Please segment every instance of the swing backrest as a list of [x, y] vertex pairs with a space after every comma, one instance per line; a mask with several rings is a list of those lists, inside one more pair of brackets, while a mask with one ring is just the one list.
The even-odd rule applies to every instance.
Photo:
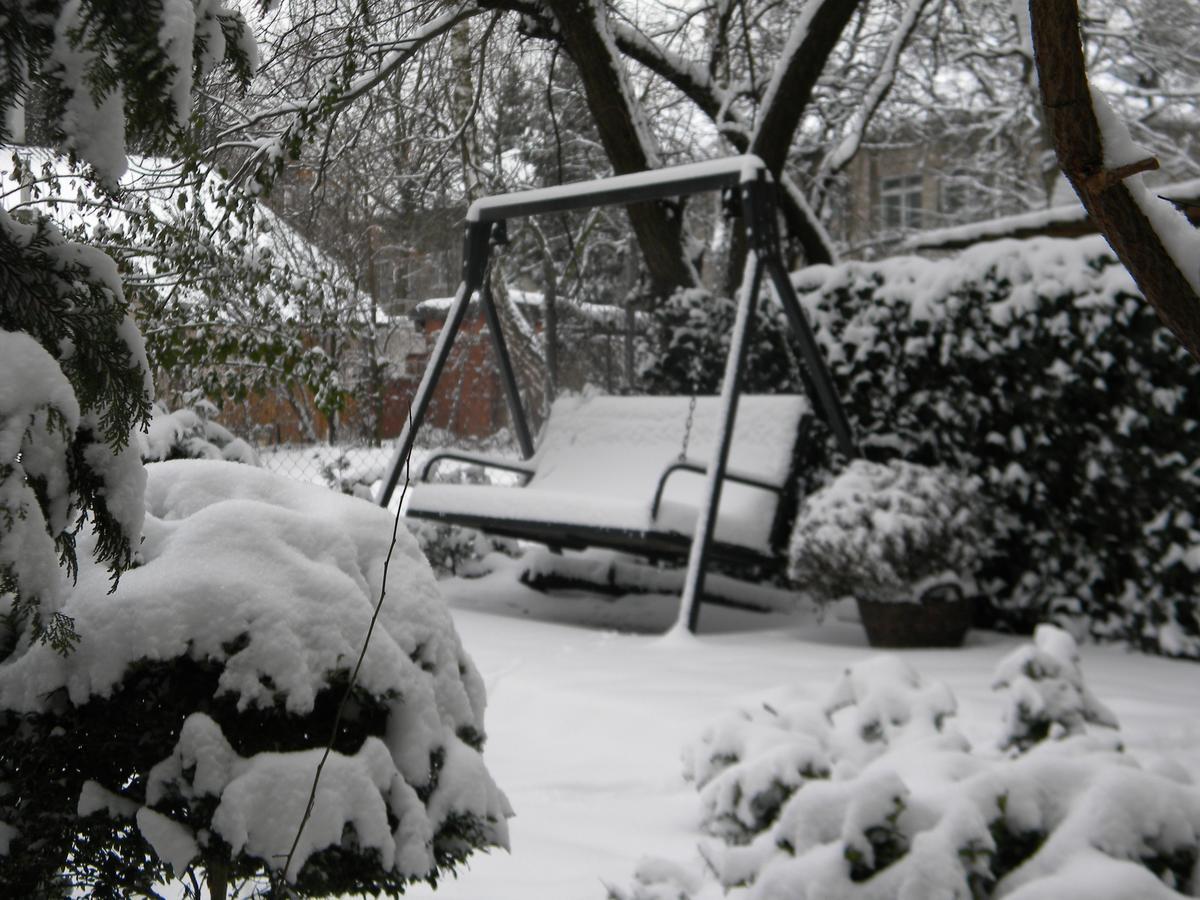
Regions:
[[[706, 465], [710, 460], [720, 421], [720, 397], [698, 396], [689, 432], [688, 424], [690, 396], [578, 396], [559, 398], [554, 403], [532, 462], [536, 471], [527, 486], [570, 494], [602, 494], [613, 499], [650, 502], [666, 467], [678, 460], [686, 442], [686, 458]], [[743, 395], [739, 402], [728, 469], [783, 487], [789, 478], [800, 423], [811, 407], [806, 397], [799, 395]], [[704, 486], [702, 477], [673, 479], [668, 499], [698, 503]]]

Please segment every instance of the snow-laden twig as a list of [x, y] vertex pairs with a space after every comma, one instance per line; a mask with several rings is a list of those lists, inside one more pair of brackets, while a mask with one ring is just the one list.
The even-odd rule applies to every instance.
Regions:
[[915, 31], [921, 16], [930, 0], [911, 0], [884, 54], [883, 60], [860, 105], [854, 114], [841, 141], [823, 160], [819, 180], [824, 181], [844, 168], [858, 152], [867, 129], [874, 115], [894, 85], [898, 71], [899, 58]]

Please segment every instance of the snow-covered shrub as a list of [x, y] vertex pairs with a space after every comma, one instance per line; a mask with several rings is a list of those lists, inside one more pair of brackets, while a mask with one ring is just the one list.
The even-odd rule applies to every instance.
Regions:
[[419, 519], [406, 519], [406, 524], [434, 571], [439, 575], [471, 575], [479, 573], [479, 564], [484, 557], [493, 552], [504, 552], [510, 555], [516, 555], [516, 541], [489, 536], [475, 529]]
[[781, 702], [766, 703], [731, 713], [706, 730], [698, 742], [684, 752], [684, 777], [700, 789], [703, 830], [734, 843], [744, 843], [773, 823], [784, 803], [805, 781], [829, 777], [831, 768], [828, 731], [822, 709], [805, 698], [790, 697]]
[[[1043, 625], [1034, 645], [1020, 648], [997, 666], [997, 684], [1027, 698], [1032, 691], [1053, 704], [1057, 727], [1027, 729], [1010, 718], [1007, 733], [1020, 732], [1021, 754], [971, 745], [954, 726], [955, 700], [945, 685], [926, 681], [898, 657], [878, 657], [851, 667], [819, 706], [797, 691], [780, 701], [722, 718], [685, 755], [685, 774], [700, 785], [704, 829], [722, 840], [705, 842], [694, 864], [644, 860], [630, 889], [609, 888], [614, 900], [842, 900], [922, 900], [933, 897], [1038, 899], [1085, 895], [1094, 900], [1193, 896], [1200, 887], [1200, 792], [1181, 768], [1159, 765], [1144, 768], [1111, 738], [1117, 723], [1083, 686], [1075, 643], [1065, 631]], [[741, 812], [765, 795], [773, 804], [779, 778], [773, 764], [791, 748], [796, 761], [788, 777], [795, 785], [772, 818], [731, 833], [723, 824], [731, 819], [750, 825]], [[744, 792], [724, 791], [720, 810], [707, 795], [717, 780], [737, 772]], [[802, 774], [817, 747], [825, 770], [813, 778]], [[1087, 732], [1085, 722], [1105, 726], [1100, 733]]]
[[256, 451], [244, 440], [235, 436], [215, 420], [218, 412], [214, 404], [202, 398], [189, 404], [187, 408], [171, 411], [161, 402], [155, 402], [147, 431], [139, 434], [139, 446], [143, 461], [150, 462], [180, 459], [221, 459], [258, 466], [260, 462]]
[[324, 457], [320, 454], [314, 454], [314, 458], [319, 462], [322, 477], [327, 486], [344, 494], [369, 500], [372, 498], [374, 485], [386, 476], [385, 467], [379, 464], [356, 466], [349, 453], [341, 449], [332, 458]]
[[[67, 658], [29, 643], [0, 668], [0, 896], [44, 896], [51, 881], [63, 881], [100, 896], [127, 896], [157, 882], [200, 869], [210, 881], [271, 876], [304, 897], [366, 892], [396, 896], [411, 882], [440, 878], [478, 848], [506, 844], [507, 802], [484, 767], [484, 686], [455, 632], [430, 570], [413, 539], [401, 529], [388, 574], [387, 591], [345, 711], [335, 729], [336, 712], [358, 660], [380, 592], [393, 521], [387, 510], [250, 466], [190, 460], [150, 464], [141, 564], [127, 572], [112, 594], [104, 567], [85, 562], [63, 611], [75, 617], [82, 640]], [[309, 820], [286, 871], [282, 867], [300, 825], [323, 747], [334, 736]]]
[[[992, 242], [941, 260], [908, 258], [807, 268], [793, 276], [857, 435], [870, 459], [898, 457], [980, 476], [993, 541], [979, 578], [995, 624], [1028, 631], [1050, 615], [1083, 617], [1094, 636], [1133, 643], [1144, 650], [1200, 657], [1200, 619], [1197, 614], [1200, 532], [1194, 519], [1200, 489], [1200, 366], [1164, 328], [1100, 237]], [[686, 393], [715, 390], [728, 328], [724, 307], [676, 297], [660, 314], [659, 359], [645, 372], [651, 390]], [[745, 391], [802, 391], [785, 319], [772, 304], [764, 304], [746, 374]], [[831, 478], [843, 464], [830, 441], [813, 440], [802, 463], [805, 475]], [[687, 366], [688, 359], [705, 359], [710, 364]]]
[[628, 888], [607, 884], [607, 900], [691, 900], [698, 897], [705, 888], [703, 874], [686, 867], [661, 858], [645, 857], [637, 865], [634, 872], [634, 883]]
[[926, 591], [953, 585], [965, 595], [974, 593], [974, 576], [986, 546], [978, 492], [981, 480], [937, 467], [932, 468], [896, 460], [884, 464], [855, 459], [834, 481], [804, 499], [794, 525], [789, 552], [789, 575], [816, 599], [831, 602], [849, 595], [881, 601], [918, 602]]
[[[521, 555], [516, 540], [484, 534], [476, 529], [417, 518], [404, 520], [436, 573], [440, 575], [466, 575], [481, 574], [480, 562], [490, 553], [500, 552], [510, 556]], [[442, 450], [451, 449], [488, 454], [511, 455], [517, 452], [515, 440], [506, 429], [482, 439], [461, 438], [446, 432], [433, 431], [431, 445]], [[500, 470], [452, 461], [438, 463], [430, 475], [439, 483], [476, 484], [511, 484], [515, 480], [512, 474]]]
[[[642, 364], [638, 375], [652, 391], [659, 393], [718, 393], [733, 324], [736, 316], [736, 303], [731, 298], [713, 294], [706, 289], [692, 288], [677, 292], [655, 307], [649, 338], [638, 348]], [[772, 304], [760, 301], [751, 340], [746, 391], [774, 393], [796, 384], [791, 347], [796, 346], [785, 323], [776, 320]]]
[[1008, 689], [1010, 702], [1005, 715], [1006, 730], [1000, 746], [1022, 752], [1045, 739], [1061, 739], [1083, 733], [1089, 723], [1116, 730], [1119, 726], [1113, 713], [1095, 697], [1084, 682], [1077, 645], [1068, 633], [1054, 626], [1042, 625], [1035, 632], [1033, 643], [1022, 645], [1002, 661], [995, 670], [993, 687]]

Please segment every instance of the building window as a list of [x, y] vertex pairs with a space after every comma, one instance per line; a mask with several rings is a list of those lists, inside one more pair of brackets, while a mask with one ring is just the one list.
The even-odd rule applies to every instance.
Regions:
[[15, 154], [19, 159], [19, 178], [20, 182], [19, 199], [22, 206], [30, 203], [32, 198], [34, 178], [32, 168], [32, 160], [29, 152], [19, 152]]
[[882, 178], [880, 184], [880, 193], [884, 228], [891, 230], [909, 230], [922, 228], [923, 175], [917, 174], [904, 176]]
[[941, 191], [941, 211], [946, 219], [953, 220], [962, 218], [968, 211], [970, 176], [965, 170], [957, 169], [950, 174], [943, 176], [940, 187]]
[[381, 305], [386, 305], [391, 303], [394, 297], [394, 284], [395, 272], [391, 259], [377, 257], [374, 263], [374, 285], [376, 302]]

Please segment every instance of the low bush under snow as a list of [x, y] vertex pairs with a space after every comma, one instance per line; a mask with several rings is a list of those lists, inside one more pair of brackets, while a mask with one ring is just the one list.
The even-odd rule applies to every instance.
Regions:
[[1123, 751], [1115, 717], [1085, 688], [1074, 641], [1059, 628], [1041, 626], [1032, 645], [1020, 647], [998, 664], [995, 684], [1012, 695], [1000, 745], [974, 748], [955, 726], [956, 700], [946, 686], [926, 680], [895, 655], [877, 657], [849, 668], [821, 704], [797, 694], [732, 713], [711, 726], [685, 754], [685, 774], [700, 790], [702, 828], [716, 838], [702, 843], [699, 860], [683, 864], [651, 859], [640, 865], [630, 888], [609, 888], [615, 900], [869, 900], [979, 898], [1119, 900], [1192, 896], [1199, 885], [1200, 792], [1180, 766], [1142, 765]]
[[74, 618], [81, 642], [67, 657], [27, 640], [0, 668], [0, 846], [8, 854], [0, 868], [0, 894], [34, 896], [62, 869], [76, 886], [119, 894], [195, 867], [236, 877], [282, 876], [302, 895], [321, 895], [368, 888], [393, 895], [414, 880], [434, 880], [479, 847], [507, 844], [508, 804], [482, 763], [484, 692], [480, 677], [461, 646], [428, 565], [411, 536], [401, 529], [389, 564], [386, 597], [320, 783], [313, 812], [286, 872], [280, 872], [301, 821], [321, 751], [333, 730], [334, 714], [364, 641], [380, 591], [392, 530], [391, 516], [373, 505], [246, 466], [191, 460], [149, 465], [144, 536], [138, 563], [111, 594], [106, 569], [85, 563], [63, 610]]
[[898, 460], [883, 464], [855, 459], [833, 482], [804, 499], [792, 533], [789, 575], [815, 598], [831, 602], [849, 595], [879, 601], [917, 602], [927, 588], [949, 584], [961, 586], [965, 595], [974, 593], [974, 575], [988, 544], [981, 528], [980, 479], [955, 473], [940, 467], [926, 467]]

